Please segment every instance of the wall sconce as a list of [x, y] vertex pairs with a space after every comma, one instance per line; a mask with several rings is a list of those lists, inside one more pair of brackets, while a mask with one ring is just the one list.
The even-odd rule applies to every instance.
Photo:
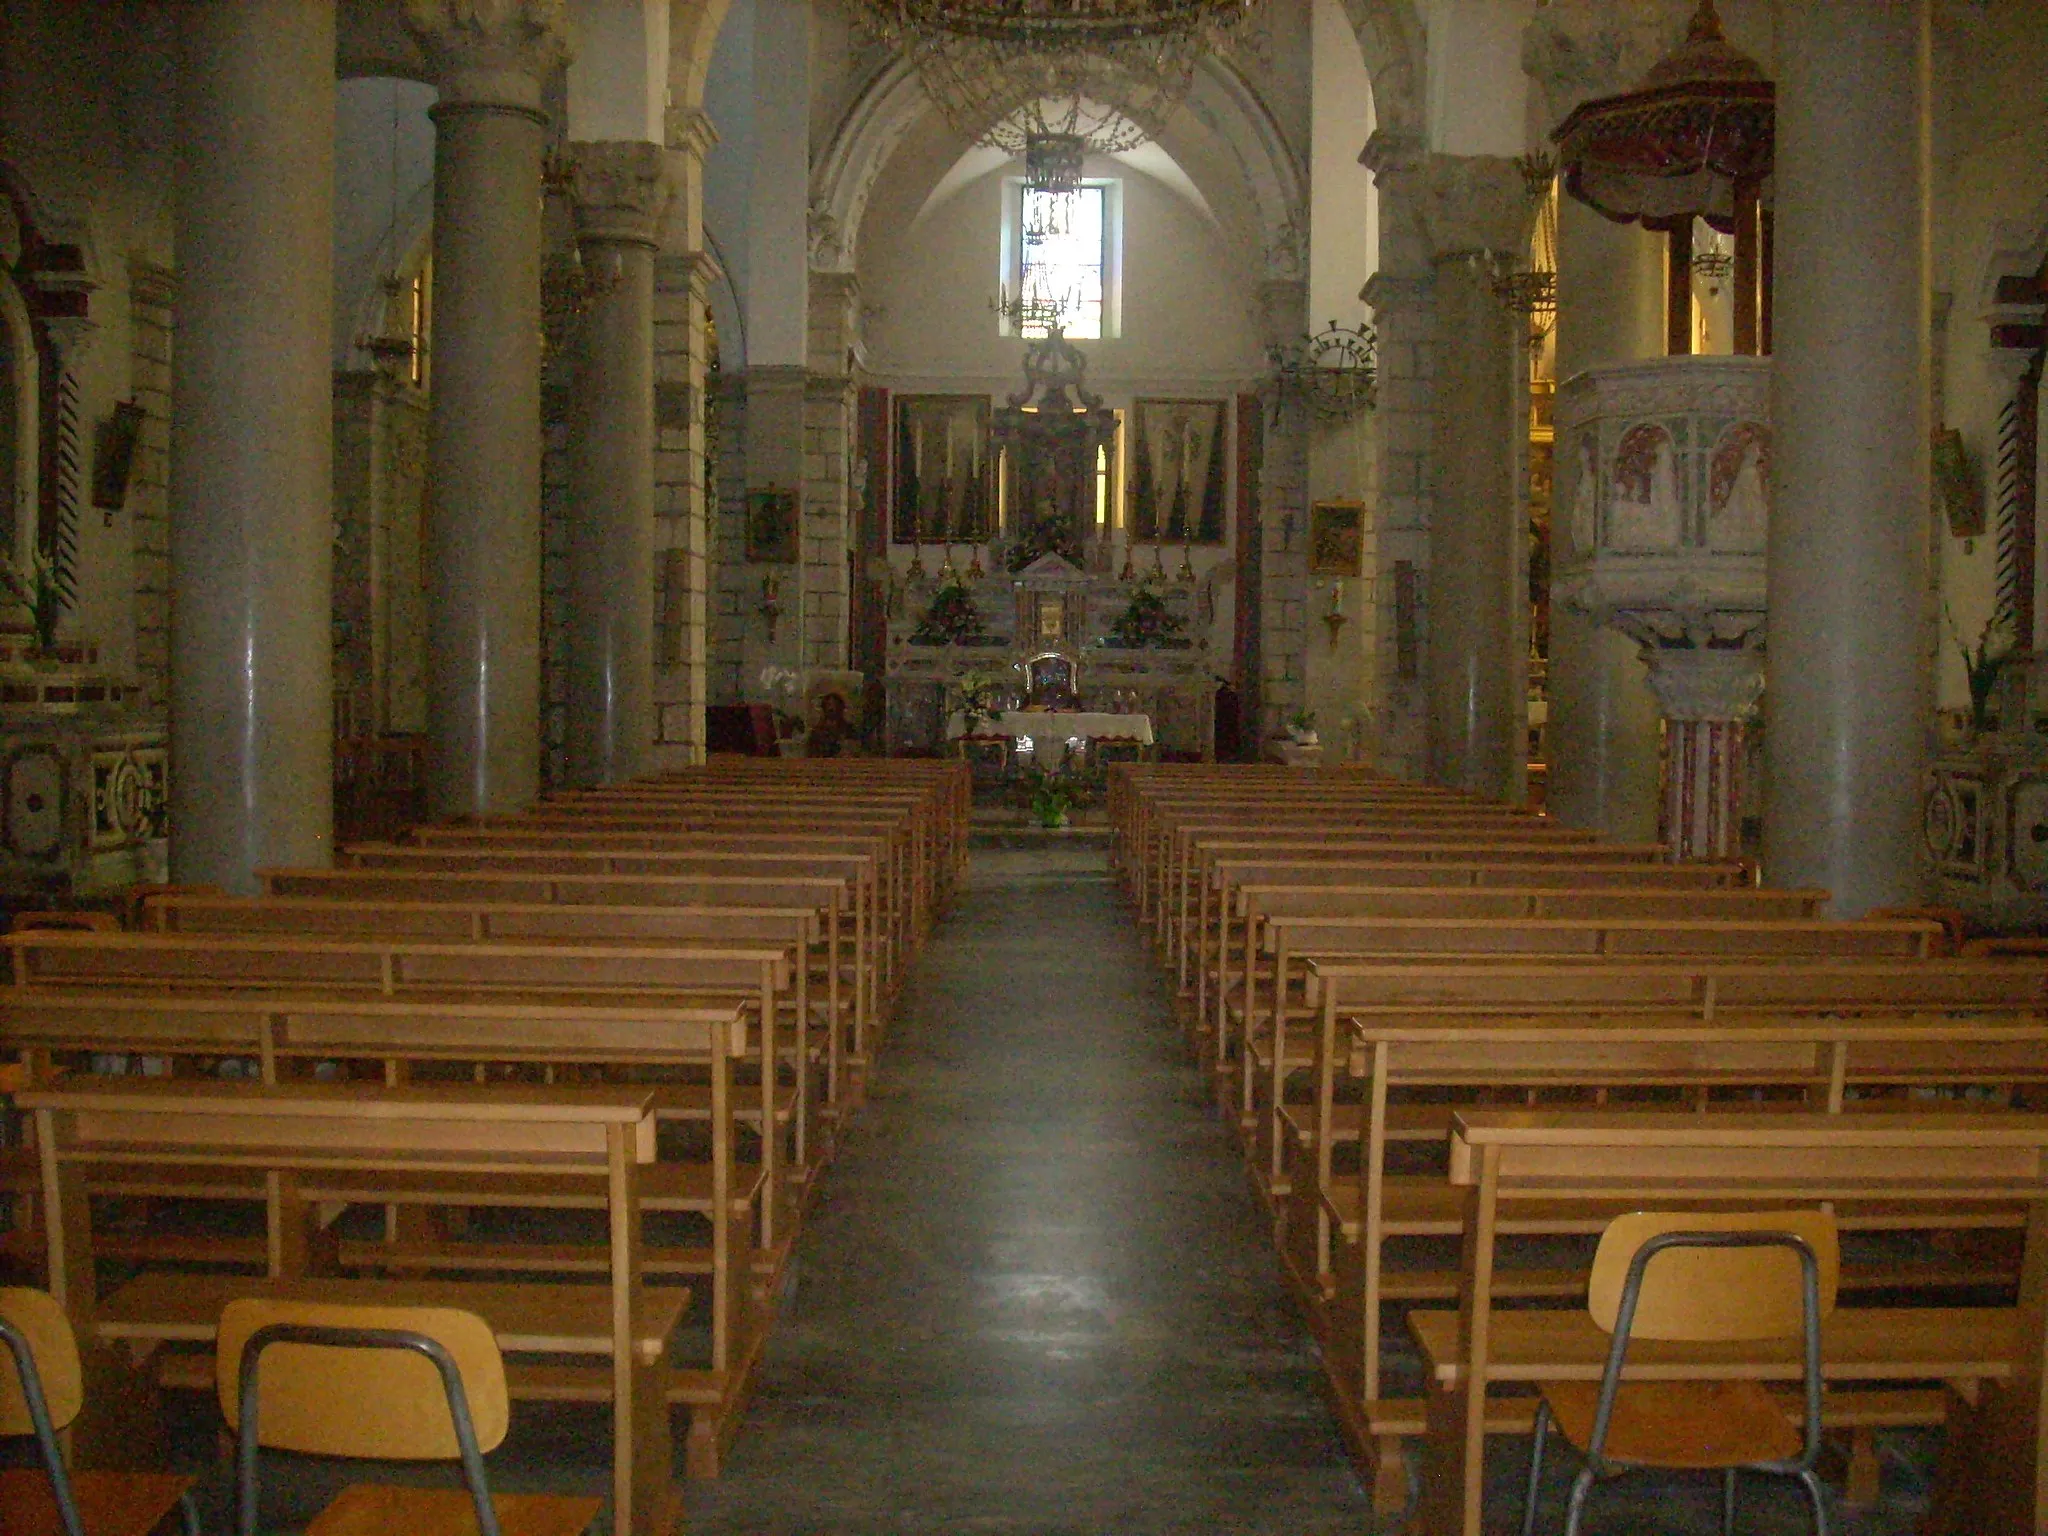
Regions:
[[777, 624], [782, 612], [779, 602], [779, 583], [774, 575], [764, 575], [762, 579], [761, 597], [754, 610], [765, 619], [768, 641], [772, 644], [775, 638]]
[[1342, 610], [1342, 583], [1332, 581], [1329, 591], [1329, 606], [1320, 617], [1328, 629], [1332, 650], [1338, 645], [1340, 632], [1348, 621], [1348, 617]]

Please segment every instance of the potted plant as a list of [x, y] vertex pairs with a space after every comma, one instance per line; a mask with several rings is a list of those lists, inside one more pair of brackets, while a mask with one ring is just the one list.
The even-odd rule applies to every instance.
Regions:
[[1315, 712], [1303, 707], [1287, 718], [1286, 724], [1289, 737], [1298, 746], [1314, 746], [1319, 744]]
[[1948, 606], [1944, 602], [1943, 613], [1947, 628], [1963, 662], [1970, 699], [1970, 728], [1977, 734], [1988, 733], [1993, 727], [1990, 705], [2001, 674], [2016, 653], [2017, 647], [2005, 621], [1995, 615], [1984, 623], [1974, 650], [1966, 644]]
[[1074, 801], [1072, 788], [1050, 775], [1041, 774], [1034, 783], [1030, 805], [1031, 816], [1039, 826], [1049, 830], [1065, 828], [1069, 825], [1069, 813]]

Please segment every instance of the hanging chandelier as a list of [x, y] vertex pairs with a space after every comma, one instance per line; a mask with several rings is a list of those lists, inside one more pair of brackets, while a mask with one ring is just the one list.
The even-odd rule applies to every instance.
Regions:
[[1034, 137], [1078, 140], [1087, 152], [1115, 153], [1152, 139], [1188, 94], [1198, 60], [1227, 42], [1256, 7], [1257, 0], [860, 0], [871, 29], [910, 58], [933, 102], [952, 127], [971, 140], [1015, 154], [1026, 154]]

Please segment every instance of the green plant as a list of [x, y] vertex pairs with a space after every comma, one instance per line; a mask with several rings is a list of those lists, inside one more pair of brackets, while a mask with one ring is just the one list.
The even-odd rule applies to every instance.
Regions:
[[1134, 589], [1125, 610], [1110, 626], [1107, 637], [1116, 645], [1133, 649], [1167, 644], [1177, 639], [1184, 628], [1183, 622], [1170, 611], [1154, 577], [1147, 576]]
[[31, 569], [25, 574], [10, 561], [0, 557], [0, 583], [16, 601], [29, 611], [36, 635], [38, 648], [47, 653], [55, 650], [57, 627], [62, 615], [75, 602], [75, 582], [67, 561], [48, 557], [38, 550], [33, 553]]
[[941, 586], [935, 593], [911, 638], [911, 643], [922, 645], [972, 644], [986, 643], [989, 639], [985, 624], [966, 585], [956, 579]]
[[1972, 728], [1981, 733], [1990, 730], [1990, 701], [2004, 667], [2014, 658], [2017, 648], [2007, 620], [1996, 614], [1987, 620], [1980, 632], [1974, 652], [1964, 640], [1952, 612], [1944, 601], [1943, 613], [1946, 626], [1963, 662], [1971, 703]]
[[999, 702], [1005, 680], [992, 672], [977, 670], [964, 674], [960, 680], [962, 699], [962, 716], [966, 733], [974, 734], [982, 723], [998, 719], [1002, 712]]
[[1314, 711], [1304, 707], [1296, 711], [1287, 718], [1286, 724], [1291, 731], [1306, 734], [1315, 730], [1316, 722], [1316, 715]]
[[1030, 807], [1033, 818], [1042, 828], [1055, 828], [1064, 824], [1075, 799], [1072, 788], [1049, 775], [1042, 775], [1032, 789]]

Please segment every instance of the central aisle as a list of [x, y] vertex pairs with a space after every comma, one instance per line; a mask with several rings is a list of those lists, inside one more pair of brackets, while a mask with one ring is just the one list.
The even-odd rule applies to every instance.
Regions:
[[686, 1527], [694, 1536], [893, 1532], [1356, 1533], [1368, 1507], [1324, 1407], [1312, 1350], [1279, 1280], [1263, 1218], [1220, 1122], [1200, 1104], [1158, 981], [1108, 883], [1099, 844], [1037, 851], [976, 851], [966, 888], [928, 947], [884, 1050], [881, 1080], [828, 1181], [799, 1247], [795, 1296], [776, 1329], [745, 1429], [722, 1481], [691, 1485]]

